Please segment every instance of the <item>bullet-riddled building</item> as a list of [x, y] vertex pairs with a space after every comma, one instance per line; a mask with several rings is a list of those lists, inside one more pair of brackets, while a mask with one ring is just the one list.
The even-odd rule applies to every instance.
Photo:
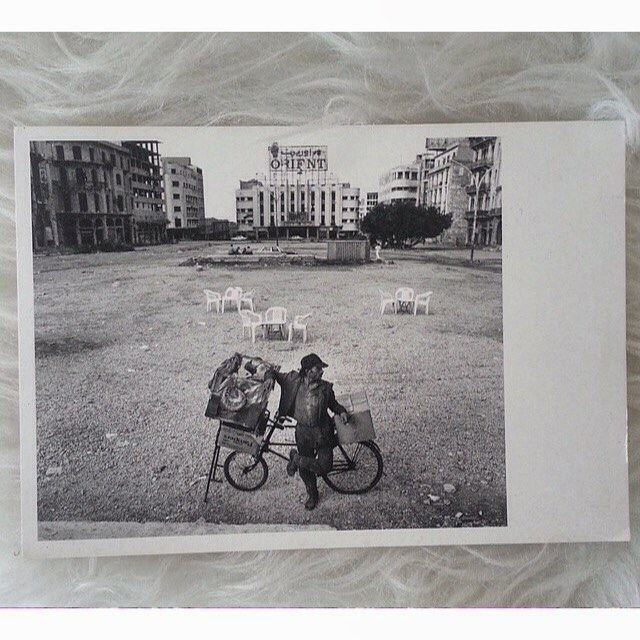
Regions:
[[170, 236], [178, 239], [187, 238], [194, 238], [204, 233], [205, 217], [203, 178], [202, 170], [196, 166], [192, 165], [190, 157], [163, 157], [162, 162], [164, 178], [164, 189], [168, 222], [167, 229]]
[[107, 243], [118, 244], [133, 244], [135, 235], [131, 181], [131, 152], [119, 144], [97, 141], [35, 141], [30, 143], [32, 210], [32, 237], [34, 249], [52, 247], [97, 246]]
[[465, 244], [467, 239], [467, 221], [465, 216], [468, 202], [467, 187], [471, 179], [471, 166], [474, 153], [467, 138], [449, 141], [444, 148], [439, 147], [435, 154], [432, 149], [430, 167], [422, 176], [420, 191], [422, 195], [423, 206], [436, 208], [440, 214], [452, 216], [452, 226], [442, 234], [441, 239], [446, 242], [451, 242], [457, 245]]
[[292, 237], [296, 236], [316, 239], [356, 234], [359, 228], [360, 214], [359, 210], [360, 190], [328, 173], [327, 146], [295, 146], [281, 147], [275, 142], [268, 148], [268, 173], [250, 180], [240, 180], [240, 187], [236, 192], [236, 213], [239, 233], [257, 238]]
[[33, 249], [52, 247], [99, 246], [109, 244], [147, 244], [166, 241], [166, 221], [157, 141], [143, 141], [116, 143], [101, 141], [33, 141], [30, 146], [31, 166]]
[[131, 188], [133, 200], [134, 238], [134, 244], [155, 244], [167, 242], [167, 221], [163, 189], [162, 168], [161, 159], [158, 147], [158, 141], [126, 141], [121, 144], [130, 152], [130, 166]]
[[470, 144], [473, 154], [471, 169], [473, 173], [473, 179], [467, 188], [468, 199], [466, 216], [467, 222], [467, 241], [471, 243], [473, 234], [473, 221], [477, 211], [476, 224], [476, 245], [502, 245], [502, 195], [501, 172], [501, 139], [496, 137], [478, 137], [470, 139]]

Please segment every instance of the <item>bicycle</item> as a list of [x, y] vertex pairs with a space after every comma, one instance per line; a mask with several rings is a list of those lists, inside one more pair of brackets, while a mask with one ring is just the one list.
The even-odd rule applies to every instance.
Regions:
[[[204, 501], [207, 501], [211, 481], [219, 481], [214, 477], [218, 468], [223, 467], [226, 479], [235, 488], [241, 491], [256, 491], [266, 483], [270, 471], [264, 454], [271, 454], [287, 462], [290, 458], [273, 447], [296, 447], [294, 442], [273, 442], [272, 438], [276, 429], [283, 430], [295, 427], [295, 421], [287, 417], [277, 415], [272, 419], [266, 410], [265, 415], [266, 428], [262, 440], [257, 446], [257, 450], [250, 452], [236, 450], [228, 454], [223, 465], [218, 464], [220, 451], [219, 438], [220, 430], [218, 430], [214, 452], [208, 478]], [[373, 440], [348, 444], [337, 444], [334, 448], [334, 458], [333, 467], [325, 476], [321, 476], [326, 484], [335, 491], [342, 494], [363, 494], [371, 490], [379, 481], [383, 474], [383, 460], [381, 452], [377, 444]]]

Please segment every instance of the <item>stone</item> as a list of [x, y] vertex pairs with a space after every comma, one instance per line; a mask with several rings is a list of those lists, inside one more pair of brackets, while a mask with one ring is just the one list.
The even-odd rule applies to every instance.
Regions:
[[51, 466], [47, 468], [46, 472], [46, 476], [59, 475], [62, 473], [62, 467], [60, 466]]
[[448, 483], [445, 483], [443, 486], [444, 491], [447, 493], [453, 493], [456, 491], [456, 487], [452, 484]]
[[105, 437], [109, 440], [116, 438], [118, 434], [116, 433], [107, 433], [106, 432]]
[[[150, 350], [150, 347], [147, 345], [142, 345], [138, 348], [141, 349], [139, 350], [146, 351]], [[149, 328], [150, 330], [152, 329], [150, 328]]]
[[433, 502], [436, 502], [440, 500], [440, 496], [435, 495], [431, 494], [428, 494], [428, 498]]
[[461, 518], [463, 514], [461, 513], [463, 512], [458, 512], [455, 514], [455, 518], [457, 519]]

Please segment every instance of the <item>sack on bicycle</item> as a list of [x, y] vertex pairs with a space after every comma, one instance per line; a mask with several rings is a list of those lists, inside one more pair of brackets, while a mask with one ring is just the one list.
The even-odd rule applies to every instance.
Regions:
[[209, 384], [210, 396], [205, 415], [210, 418], [216, 418], [226, 423], [230, 423], [248, 431], [257, 431], [264, 421], [264, 416], [269, 396], [274, 386], [274, 380], [267, 375], [269, 371], [280, 368], [260, 358], [236, 353], [218, 366]]

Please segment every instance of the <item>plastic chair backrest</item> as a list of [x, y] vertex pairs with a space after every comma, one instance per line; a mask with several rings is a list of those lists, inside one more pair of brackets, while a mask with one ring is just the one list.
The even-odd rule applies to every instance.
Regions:
[[415, 299], [415, 293], [414, 289], [407, 287], [402, 287], [397, 290], [395, 295], [396, 299], [403, 301], [409, 301]]
[[270, 307], [265, 314], [265, 321], [270, 322], [277, 323], [282, 322], [286, 322], [287, 312], [286, 308], [282, 307]]

